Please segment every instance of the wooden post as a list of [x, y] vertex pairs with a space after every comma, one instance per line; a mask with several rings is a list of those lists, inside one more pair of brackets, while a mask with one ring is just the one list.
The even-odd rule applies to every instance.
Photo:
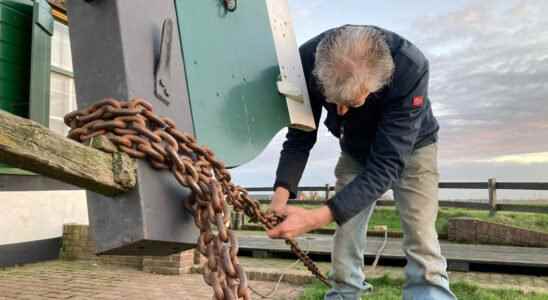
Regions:
[[49, 177], [92, 191], [105, 195], [112, 196], [126, 192], [134, 188], [137, 180], [136, 171], [136, 162], [126, 154], [118, 152], [112, 154], [93, 149], [114, 147], [103, 136], [92, 139], [90, 147], [75, 142], [64, 137], [33, 121], [16, 116], [4, 111], [0, 110], [0, 162]]
[[491, 177], [488, 181], [489, 204], [490, 216], [494, 216], [496, 213], [497, 208], [496, 191], [496, 179]]
[[245, 225], [245, 216], [243, 212], [239, 212], [238, 215], [238, 219], [239, 225], [238, 225], [240, 229]]
[[242, 217], [243, 217], [241, 212], [238, 212], [234, 210], [232, 210], [231, 215], [231, 229], [236, 230], [240, 230], [242, 226]]
[[325, 187], [325, 201], [329, 200], [330, 188], [329, 184], [326, 184]]

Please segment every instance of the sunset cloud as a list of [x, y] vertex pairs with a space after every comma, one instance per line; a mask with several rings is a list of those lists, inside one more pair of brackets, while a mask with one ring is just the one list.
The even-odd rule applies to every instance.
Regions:
[[[439, 157], [441, 180], [482, 181], [493, 176], [501, 180], [528, 181], [548, 181], [548, 90], [548, 18], [544, 15], [548, 9], [548, 1], [538, 0], [519, 1], [515, 0], [503, 1], [490, 0], [478, 1], [408, 1], [372, 2], [351, 0], [331, 1], [290, 0], [297, 36], [300, 43], [328, 28], [345, 24], [374, 24], [402, 34], [422, 49], [431, 62], [430, 95], [434, 112], [440, 124]], [[333, 169], [340, 152], [338, 142], [322, 126], [301, 182], [301, 185], [320, 185], [334, 182]], [[256, 160], [234, 170], [235, 178], [245, 185], [272, 185], [284, 135], [282, 131]]]

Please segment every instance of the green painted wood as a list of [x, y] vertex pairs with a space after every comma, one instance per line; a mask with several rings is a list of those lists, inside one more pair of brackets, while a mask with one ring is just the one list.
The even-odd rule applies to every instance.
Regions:
[[[26, 56], [21, 54], [17, 59], [18, 63], [10, 62], [6, 60], [4, 61], [0, 61], [0, 80], [5, 81], [17, 82], [22, 81], [28, 81], [29, 72], [30, 68], [30, 63], [27, 63]], [[12, 54], [5, 54], [12, 56], [16, 56]]]
[[192, 112], [196, 136], [200, 144], [204, 144], [211, 148], [229, 166], [237, 166], [254, 158], [265, 148], [275, 134], [290, 123], [285, 98], [279, 95], [276, 88], [276, 81], [279, 74], [279, 68], [265, 0], [239, 1], [237, 10], [232, 13], [226, 12], [218, 0], [175, 0]]
[[53, 18], [51, 14], [51, 8], [46, 0], [35, 0], [33, 14], [32, 40], [31, 55], [31, 70], [29, 100], [30, 99], [29, 115], [31, 119], [45, 126], [49, 126], [49, 109], [50, 87], [51, 45], [51, 37], [53, 33]]
[[0, 23], [9, 24], [18, 28], [30, 29], [30, 22], [31, 18], [30, 11], [31, 3], [24, 4], [18, 5], [13, 1], [0, 1]]
[[53, 34], [54, 26], [54, 22], [51, 8], [47, 0], [35, 0], [34, 4], [33, 19], [36, 25], [40, 26], [42, 30], [50, 36]]
[[[51, 9], [45, 0], [32, 1], [28, 0], [0, 0], [0, 109], [4, 110], [19, 116], [31, 119], [47, 126], [49, 122], [49, 104], [51, 35], [53, 31], [53, 19], [51, 15]], [[0, 174], [23, 175], [33, 174], [4, 164], [0, 164]]]
[[[0, 0], [0, 109], [24, 117], [28, 117], [28, 106], [29, 88], [28, 84], [30, 76], [30, 56], [32, 21], [32, 2], [7, 0]], [[15, 168], [5, 164], [0, 164], [0, 174], [19, 175], [28, 174], [28, 172]]]
[[22, 12], [26, 14], [31, 14], [33, 9], [33, 0], [0, 0], [0, 4], [1, 3], [5, 6], [17, 9], [17, 10]]
[[2, 0], [0, 2], [0, 108], [9, 112], [22, 116], [28, 116], [28, 110], [29, 88], [28, 84], [30, 76], [30, 59], [32, 19], [32, 4], [24, 1]]
[[4, 24], [0, 24], [0, 34], [2, 41], [19, 47], [26, 47], [30, 41], [29, 36], [26, 35], [27, 30], [11, 26]]
[[[24, 67], [30, 64], [30, 60], [28, 60], [25, 52], [20, 51], [18, 47], [7, 43], [0, 42], [0, 63], [10, 64], [17, 63], [23, 63]], [[4, 72], [4, 69], [0, 69], [0, 72]]]

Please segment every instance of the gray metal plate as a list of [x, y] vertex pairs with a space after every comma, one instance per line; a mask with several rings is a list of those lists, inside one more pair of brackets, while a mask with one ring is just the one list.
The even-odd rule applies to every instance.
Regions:
[[[165, 18], [176, 20], [174, 2], [170, 0], [159, 0], [153, 2], [145, 0], [132, 0], [84, 1], [75, 0], [67, 2], [78, 108], [86, 107], [104, 97], [112, 97], [120, 99], [129, 99], [137, 96], [145, 98], [153, 104], [158, 114], [172, 118], [177, 124], [179, 129], [192, 133], [193, 129], [188, 101], [184, 68], [178, 36], [174, 35], [171, 63], [172, 74], [181, 74], [172, 80], [171, 96], [173, 100], [168, 106], [154, 96], [154, 69], [159, 56], [161, 25]], [[151, 169], [145, 161], [139, 161], [138, 166], [138, 187], [130, 192], [115, 198], [108, 198], [88, 191], [88, 205], [91, 229], [94, 230], [97, 242], [97, 252], [105, 254], [164, 255], [193, 247], [196, 241], [198, 232], [194, 224], [191, 214], [183, 209], [183, 202], [189, 197], [189, 190], [180, 186], [168, 171], [161, 172]]]

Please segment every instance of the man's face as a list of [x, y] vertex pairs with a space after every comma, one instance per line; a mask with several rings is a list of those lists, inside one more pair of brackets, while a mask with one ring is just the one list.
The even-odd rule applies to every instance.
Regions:
[[355, 98], [352, 101], [348, 102], [348, 106], [355, 108], [362, 106], [366, 101], [366, 100], [370, 93], [369, 92], [365, 92], [359, 95]]

